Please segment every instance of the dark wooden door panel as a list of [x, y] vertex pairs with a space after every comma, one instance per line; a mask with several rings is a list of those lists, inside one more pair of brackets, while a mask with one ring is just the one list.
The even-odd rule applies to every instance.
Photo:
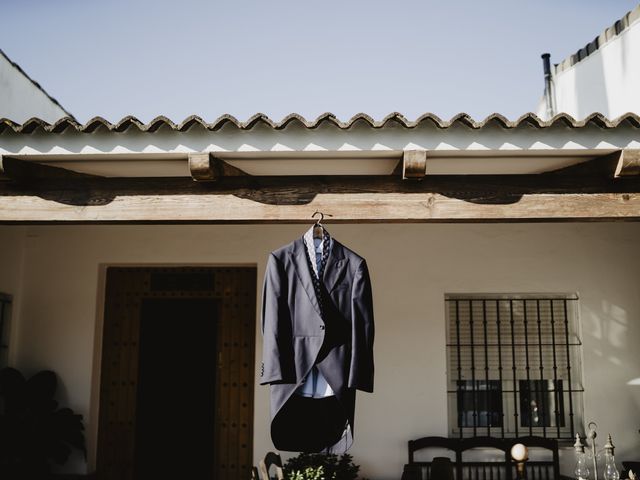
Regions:
[[[147, 336], [166, 336], [171, 333], [159, 325], [144, 327], [154, 316], [166, 324], [164, 328], [175, 330], [174, 341], [186, 342], [197, 351], [209, 346], [208, 355], [190, 360], [211, 364], [215, 395], [211, 407], [214, 417], [211, 452], [212, 478], [223, 480], [249, 476], [252, 461], [254, 360], [255, 332], [256, 270], [251, 267], [109, 267], [107, 273], [101, 379], [97, 466], [99, 477], [108, 480], [133, 480], [143, 458], [136, 458], [136, 435], [137, 415], [146, 403], [143, 398], [137, 399], [140, 392], [141, 345]], [[198, 308], [206, 310], [207, 306], [216, 312], [211, 318], [216, 332], [193, 331], [189, 341], [189, 323], [198, 317]], [[167, 359], [180, 356], [180, 348], [165, 340]], [[206, 448], [200, 443], [192, 449], [192, 455], [202, 455]], [[142, 367], [154, 373], [153, 367], [146, 366], [143, 358]], [[184, 372], [179, 381], [184, 381], [190, 372]], [[167, 462], [161, 455], [157, 462]], [[167, 315], [175, 320], [161, 319]], [[154, 311], [149, 319], [149, 308]], [[207, 407], [193, 405], [194, 409]]]

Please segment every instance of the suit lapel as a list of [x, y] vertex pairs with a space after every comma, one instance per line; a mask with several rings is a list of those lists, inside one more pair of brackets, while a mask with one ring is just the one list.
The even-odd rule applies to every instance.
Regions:
[[328, 292], [331, 292], [337, 283], [343, 276], [347, 266], [348, 260], [345, 259], [343, 248], [341, 244], [337, 240], [333, 239], [333, 244], [329, 254], [325, 268], [324, 277], [324, 284]]
[[321, 311], [318, 302], [313, 284], [312, 273], [310, 268], [305, 245], [301, 237], [294, 244], [294, 250], [291, 254], [294, 266], [299, 280], [306, 292], [312, 305], [319, 315], [321, 315]]

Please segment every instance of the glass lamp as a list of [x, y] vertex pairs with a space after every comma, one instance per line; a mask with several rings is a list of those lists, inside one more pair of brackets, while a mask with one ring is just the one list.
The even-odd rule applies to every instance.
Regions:
[[620, 475], [615, 463], [614, 452], [614, 446], [612, 443], [612, 439], [610, 433], [608, 436], [607, 442], [604, 447], [605, 457], [605, 463], [603, 475], [605, 480], [620, 480]]
[[575, 476], [577, 480], [588, 480], [590, 472], [588, 466], [587, 457], [584, 450], [584, 446], [581, 441], [579, 434], [576, 434], [576, 441], [574, 445], [576, 460], [576, 464], [574, 472]]

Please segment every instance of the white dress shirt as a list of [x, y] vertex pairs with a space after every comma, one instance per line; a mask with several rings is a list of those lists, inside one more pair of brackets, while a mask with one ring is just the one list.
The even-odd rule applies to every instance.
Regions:
[[[334, 393], [326, 379], [321, 373], [316, 366], [313, 366], [310, 372], [296, 391], [297, 394], [307, 397], [316, 398], [333, 397]], [[311, 261], [315, 276], [317, 277], [323, 255], [323, 243], [322, 238], [314, 238], [313, 233], [314, 225], [304, 235], [304, 242], [307, 248], [307, 253]], [[329, 237], [328, 247], [330, 252], [333, 239]]]

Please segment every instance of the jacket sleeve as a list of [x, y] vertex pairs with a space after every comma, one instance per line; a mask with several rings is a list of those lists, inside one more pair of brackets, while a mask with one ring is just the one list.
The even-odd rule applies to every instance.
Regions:
[[374, 368], [373, 350], [374, 334], [374, 324], [372, 290], [366, 261], [362, 260], [355, 274], [352, 287], [352, 302], [351, 306], [352, 316], [352, 343], [348, 388], [355, 388], [367, 392], [373, 392]]
[[272, 253], [268, 259], [264, 279], [262, 301], [261, 327], [263, 338], [263, 353], [260, 377], [260, 384], [283, 383], [295, 383], [295, 371], [293, 349], [292, 329], [287, 297], [287, 281], [283, 266]]

